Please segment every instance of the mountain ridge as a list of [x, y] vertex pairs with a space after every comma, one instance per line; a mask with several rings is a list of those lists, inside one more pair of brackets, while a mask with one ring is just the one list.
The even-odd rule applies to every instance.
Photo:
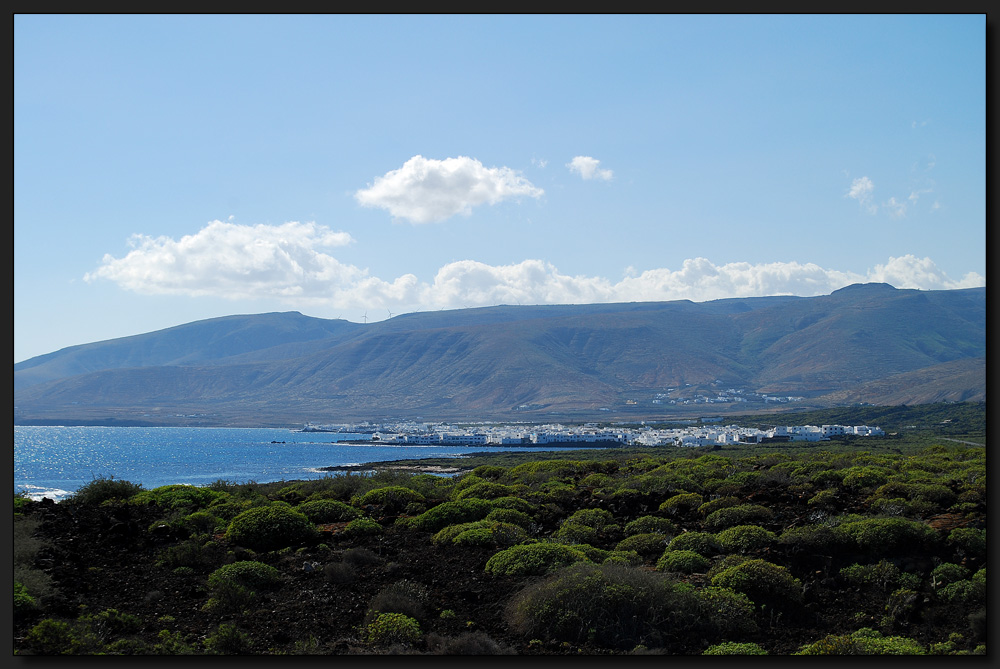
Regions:
[[15, 422], [150, 420], [158, 424], [294, 424], [395, 417], [519, 419], [571, 416], [598, 418], [669, 415], [686, 410], [725, 412], [735, 406], [683, 409], [669, 402], [737, 388], [745, 397], [766, 394], [802, 396], [807, 404], [830, 405], [879, 396], [879, 383], [892, 383], [891, 401], [906, 404], [908, 383], [914, 396], [985, 398], [985, 366], [985, 288], [933, 291], [896, 289], [886, 284], [855, 284], [824, 296], [731, 298], [699, 303], [690, 300], [579, 305], [501, 306], [399, 315], [370, 325], [314, 318], [294, 312], [219, 317], [134, 336], [71, 347], [15, 364]]

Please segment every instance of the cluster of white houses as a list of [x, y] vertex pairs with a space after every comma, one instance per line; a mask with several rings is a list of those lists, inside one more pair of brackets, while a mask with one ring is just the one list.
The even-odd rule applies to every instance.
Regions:
[[371, 440], [382, 443], [420, 445], [463, 445], [476, 446], [560, 444], [579, 443], [689, 447], [743, 443], [750, 444], [783, 441], [822, 441], [838, 436], [884, 436], [884, 431], [878, 427], [831, 425], [777, 426], [768, 430], [735, 426], [688, 427], [671, 429], [627, 428], [566, 427], [559, 425], [543, 426], [497, 426], [479, 429], [458, 429], [441, 426], [434, 430], [418, 431], [373, 432]]

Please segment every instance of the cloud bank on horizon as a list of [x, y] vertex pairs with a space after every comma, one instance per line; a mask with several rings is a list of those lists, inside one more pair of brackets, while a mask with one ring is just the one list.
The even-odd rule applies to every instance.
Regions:
[[[133, 293], [220, 297], [230, 299], [275, 299], [295, 307], [384, 308], [395, 312], [505, 304], [555, 304], [681, 300], [704, 301], [723, 298], [786, 295], [812, 296], [826, 294], [853, 283], [884, 282], [896, 287], [927, 290], [985, 287], [985, 278], [972, 271], [959, 279], [950, 278], [929, 259], [908, 255], [893, 257], [861, 274], [797, 262], [734, 262], [718, 265], [703, 257], [686, 259], [679, 269], [659, 268], [636, 273], [632, 269], [618, 282], [601, 276], [567, 275], [545, 260], [528, 258], [516, 264], [492, 265], [470, 259], [451, 262], [440, 267], [431, 281], [422, 281], [411, 272], [389, 279], [372, 276], [368, 271], [326, 254], [325, 249], [350, 245], [354, 241], [350, 234], [313, 223], [288, 222], [281, 225], [244, 225], [216, 220], [182, 239], [136, 235], [129, 241], [134, 249], [120, 259], [107, 254], [98, 269], [85, 275], [85, 281], [108, 280]], [[410, 214], [436, 210], [442, 199], [429, 191], [428, 179], [416, 179], [416, 192], [403, 199]], [[479, 180], [440, 180], [446, 199], [468, 203], [468, 192], [477, 190]], [[483, 179], [508, 179], [506, 171], [483, 171], [476, 161], [461, 161], [446, 169], [465, 169]], [[444, 208], [462, 212], [452, 204]], [[455, 187], [460, 181], [468, 188]]]

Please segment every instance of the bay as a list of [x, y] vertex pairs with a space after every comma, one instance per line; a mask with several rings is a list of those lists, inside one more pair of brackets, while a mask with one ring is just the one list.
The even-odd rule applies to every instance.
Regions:
[[367, 439], [369, 435], [347, 433], [301, 432], [286, 428], [103, 427], [96, 426], [14, 426], [14, 493], [21, 492], [34, 499], [49, 497], [56, 500], [63, 499], [96, 478], [113, 478], [138, 483], [147, 489], [170, 484], [206, 485], [221, 480], [236, 483], [315, 479], [331, 475], [318, 468], [407, 459], [451, 457], [458, 458], [467, 453], [573, 450], [552, 445], [537, 446], [465, 446], [346, 444], [342, 441]]

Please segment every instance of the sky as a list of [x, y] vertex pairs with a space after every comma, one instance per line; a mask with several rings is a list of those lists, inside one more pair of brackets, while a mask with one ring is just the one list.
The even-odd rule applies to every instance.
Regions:
[[404, 313], [483, 306], [713, 299], [771, 295], [824, 295], [849, 284], [876, 281], [923, 291], [986, 286], [986, 15], [91, 15], [18, 14], [14, 18], [14, 363], [74, 345], [134, 335], [219, 316], [285, 311], [372, 324]]

